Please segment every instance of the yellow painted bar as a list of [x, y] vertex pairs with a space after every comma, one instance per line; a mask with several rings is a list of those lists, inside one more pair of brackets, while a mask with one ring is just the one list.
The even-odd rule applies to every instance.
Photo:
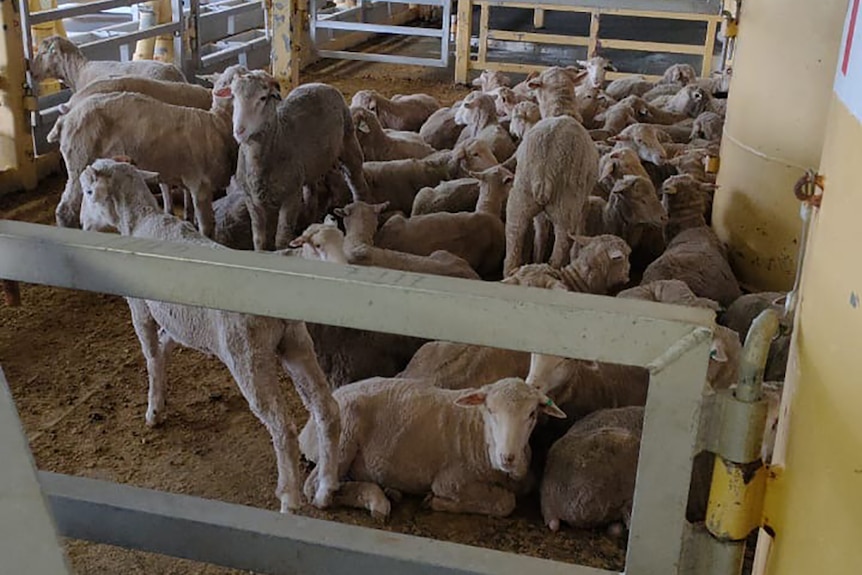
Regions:
[[457, 22], [456, 33], [456, 52], [455, 75], [455, 82], [459, 84], [466, 84], [468, 81], [468, 76], [470, 68], [470, 42], [472, 31], [472, 0], [458, 0], [456, 22]]
[[733, 64], [733, 84], [730, 91], [721, 154], [722, 169], [719, 174], [713, 212], [713, 225], [720, 238], [729, 244], [732, 266], [745, 287], [761, 290], [789, 290], [794, 280], [800, 228], [799, 205], [792, 192], [793, 185], [806, 169], [819, 166], [832, 81], [834, 77], [847, 0], [824, 0], [819, 2], [776, 0], [746, 2], [740, 24]]
[[706, 527], [717, 538], [728, 541], [742, 541], [756, 528], [760, 525], [762, 504], [766, 474], [762, 462], [742, 465], [727, 461], [716, 455], [706, 519]]

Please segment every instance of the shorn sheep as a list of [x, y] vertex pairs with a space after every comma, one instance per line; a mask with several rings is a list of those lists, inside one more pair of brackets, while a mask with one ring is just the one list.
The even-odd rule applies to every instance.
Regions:
[[350, 112], [340, 92], [331, 86], [318, 83], [305, 84], [294, 89], [285, 100], [281, 100], [278, 81], [261, 70], [234, 77], [230, 88], [233, 98], [233, 135], [240, 145], [236, 178], [244, 193], [251, 218], [255, 250], [261, 251], [285, 246], [293, 237], [302, 202], [302, 184], [315, 182], [336, 165], [342, 166], [355, 200], [368, 200], [367, 184], [362, 171], [362, 152], [356, 137]]
[[[514, 510], [519, 483], [527, 476], [530, 460], [529, 438], [540, 413], [555, 417], [566, 417], [547, 396], [518, 378], [509, 378], [469, 391], [451, 391], [408, 380], [389, 380], [376, 378], [341, 388], [333, 394], [341, 410], [343, 425], [340, 448], [340, 471], [351, 478], [337, 499], [340, 504], [368, 509], [375, 515], [384, 517], [389, 514], [390, 504], [383, 490], [427, 496], [431, 510], [506, 516]], [[300, 447], [307, 458], [316, 462], [318, 455], [316, 436], [308, 425], [300, 435]], [[313, 486], [316, 468], [306, 486]], [[363, 498], [352, 498], [355, 493], [363, 493]]]
[[[278, 470], [277, 497], [281, 500], [281, 512], [298, 510], [302, 503], [298, 448], [294, 423], [290, 421], [287, 403], [277, 377], [279, 363], [290, 376], [309, 412], [320, 445], [321, 471], [313, 502], [318, 507], [327, 507], [339, 486], [336, 448], [340, 432], [339, 414], [315, 355], [314, 346], [304, 323], [205, 308], [128, 298], [134, 327], [146, 359], [149, 382], [147, 425], [154, 425], [164, 416], [167, 363], [171, 350], [178, 344], [217, 356], [228, 368], [253, 412], [269, 431], [275, 451]], [[116, 229], [124, 236], [179, 242], [216, 249], [226, 249], [203, 236], [187, 223], [161, 212], [140, 171], [128, 164], [100, 158], [85, 169], [80, 177], [84, 195], [81, 212], [82, 227], [86, 230]]]
[[174, 105], [205, 109], [209, 109], [212, 104], [212, 97], [211, 90], [198, 85], [160, 80], [139, 76], [124, 76], [99, 79], [91, 82], [83, 88], [75, 92], [65, 104], [61, 104], [59, 108], [60, 113], [65, 114], [83, 100], [94, 94], [117, 92], [133, 92], [146, 95], [162, 102]]
[[390, 99], [385, 97], [373, 90], [360, 90], [354, 94], [350, 104], [350, 108], [359, 107], [365, 108], [376, 114], [384, 128], [409, 131], [418, 131], [429, 117], [441, 107], [439, 102], [432, 97], [424, 94], [404, 95], [395, 95]]
[[597, 183], [598, 154], [589, 133], [573, 118], [563, 116], [544, 119], [527, 132], [521, 145], [515, 155], [518, 166], [506, 210], [506, 251], [504, 275], [509, 275], [525, 262], [526, 239], [531, 232], [533, 218], [544, 211], [554, 228], [554, 244], [549, 263], [556, 268], [565, 265], [571, 245], [570, 235], [582, 235], [585, 222], [585, 209], [587, 198]]
[[72, 41], [60, 36], [52, 36], [42, 40], [30, 64], [30, 69], [35, 80], [39, 81], [48, 78], [59, 78], [74, 92], [81, 89], [95, 80], [112, 76], [143, 76], [154, 79], [175, 82], [187, 82], [184, 75], [175, 65], [151, 60], [141, 60], [126, 62], [104, 61], [90, 61]]

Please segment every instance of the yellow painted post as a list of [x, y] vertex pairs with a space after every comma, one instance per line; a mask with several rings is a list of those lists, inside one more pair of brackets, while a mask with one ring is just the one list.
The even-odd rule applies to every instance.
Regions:
[[715, 20], [710, 20], [707, 25], [707, 28], [703, 54], [702, 59], [702, 77], [709, 77], [712, 71], [713, 55], [715, 47], [715, 43], [718, 24]]
[[758, 0], [746, 3], [740, 22], [733, 62], [733, 75], [721, 152], [721, 167], [713, 211], [713, 225], [720, 238], [728, 243], [732, 266], [743, 285], [756, 290], [788, 290], [794, 280], [800, 228], [799, 206], [790, 190], [806, 168], [818, 166], [825, 129], [825, 122], [847, 0], [825, 0], [819, 3], [800, 0]]
[[[174, 49], [173, 36], [170, 34], [156, 36], [153, 53], [153, 59], [157, 61], [172, 63], [174, 60]], [[172, 0], [158, 0], [156, 4], [156, 8], [157, 24], [163, 24], [168, 23], [173, 19]]]
[[[66, 37], [66, 32], [61, 19], [56, 21], [43, 23], [32, 26], [31, 31], [31, 35], [34, 51], [43, 39], [55, 35]], [[57, 92], [61, 89], [61, 84], [59, 80], [55, 79], [47, 79], [39, 82], [39, 95], [45, 95]], [[53, 9], [57, 8], [56, 0], [28, 0], [29, 9], [32, 13], [40, 11]]]
[[268, 11], [270, 17], [272, 34], [271, 51], [271, 63], [273, 76], [278, 80], [283, 94], [287, 93], [293, 88], [299, 85], [299, 75], [302, 58], [302, 47], [304, 31], [308, 25], [307, 21], [308, 15], [306, 0], [266, 0], [270, 3]]
[[479, 40], [477, 64], [481, 67], [484, 66], [487, 61], [487, 54], [489, 30], [490, 8], [489, 4], [487, 2], [480, 4]]
[[37, 174], [28, 112], [25, 108], [25, 76], [23, 38], [20, 20], [12, 2], [0, 2], [0, 22], [3, 32], [3, 40], [0, 44], [0, 100], [0, 172], [3, 172], [0, 183], [6, 188], [11, 178], [21, 187], [32, 189], [37, 185]]
[[[138, 5], [139, 25], [139, 30], [143, 30], [154, 27], [158, 21], [158, 1], [152, 1]], [[133, 60], [152, 60], [156, 41], [154, 37], [150, 37], [138, 41], [133, 56]]]
[[587, 58], [591, 58], [597, 55], [597, 51], [599, 42], [600, 18], [600, 14], [597, 10], [590, 12], [590, 28]]
[[[852, 0], [845, 21], [844, 36], [838, 35], [837, 63], [825, 85], [831, 95], [824, 125], [824, 145], [818, 171], [825, 180], [822, 202], [812, 221], [803, 275], [772, 468], [782, 468], [779, 491], [767, 491], [766, 521], [775, 535], [768, 558], [760, 557], [768, 575], [857, 574], [862, 563], [862, 449], [862, 355], [858, 348], [862, 335], [862, 269], [854, 255], [862, 239], [862, 226], [858, 225], [862, 206], [859, 179], [862, 150], [862, 20], [862, 7], [858, 1]], [[848, 34], [849, 21], [856, 20], [853, 37]]]
[[457, 15], [456, 52], [455, 75], [455, 82], [459, 84], [466, 84], [468, 80], [468, 76], [470, 65], [470, 41], [472, 33], [472, 0], [458, 0]]

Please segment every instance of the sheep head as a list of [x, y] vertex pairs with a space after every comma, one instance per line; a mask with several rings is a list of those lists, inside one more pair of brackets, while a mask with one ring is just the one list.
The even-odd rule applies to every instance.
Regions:
[[613, 232], [625, 239], [629, 245], [634, 246], [639, 243], [644, 229], [649, 227], [664, 228], [668, 219], [666, 210], [659, 199], [652, 183], [649, 179], [642, 176], [632, 175], [626, 175], [616, 182], [609, 196], [606, 211], [610, 216]]
[[233, 134], [237, 142], [241, 144], [246, 142], [261, 130], [269, 117], [275, 114], [277, 103], [281, 100], [280, 87], [277, 80], [265, 72], [257, 70], [234, 76], [229, 87], [220, 92], [221, 97], [233, 97]]
[[350, 107], [364, 108], [377, 115], [378, 101], [383, 98], [379, 93], [373, 90], [361, 90], [356, 92], [351, 100]]
[[500, 87], [507, 87], [511, 85], [511, 79], [500, 71], [485, 70], [470, 84], [484, 92], [489, 92]]
[[62, 63], [70, 56], [75, 56], [83, 59], [84, 57], [79, 48], [71, 41], [61, 36], [53, 35], [41, 41], [36, 52], [30, 62], [30, 70], [34, 80], [39, 81], [49, 78], [59, 78], [63, 72]]
[[159, 174], [137, 169], [130, 162], [110, 159], [98, 159], [84, 169], [79, 178], [83, 194], [80, 216], [81, 227], [85, 230], [98, 231], [117, 229], [123, 230], [124, 219], [127, 215], [127, 205], [143, 205], [158, 209], [158, 205], [147, 183], [158, 182]]
[[616, 287], [625, 284], [629, 281], [630, 268], [629, 259], [631, 249], [624, 239], [611, 234], [604, 234], [592, 237], [580, 236], [570, 236], [572, 243], [570, 254], [570, 265], [562, 270], [569, 284], [583, 292], [598, 294], [606, 294]]
[[540, 413], [559, 418], [567, 417], [543, 391], [519, 378], [507, 378], [474, 390], [469, 390], [456, 398], [455, 404], [461, 407], [473, 409], [480, 409], [485, 426], [486, 445], [492, 466], [516, 481], [526, 477], [530, 462], [529, 439]]
[[302, 258], [311, 259], [336, 263], [347, 264], [348, 260], [344, 250], [344, 234], [339, 230], [335, 221], [331, 218], [323, 223], [312, 224], [299, 236], [290, 242], [289, 246], [293, 248], [302, 248]]
[[628, 126], [616, 136], [610, 137], [607, 141], [616, 143], [616, 147], [627, 147], [633, 149], [642, 160], [650, 162], [657, 165], [663, 165], [667, 159], [667, 153], [659, 139], [659, 129], [649, 125], [639, 123]]

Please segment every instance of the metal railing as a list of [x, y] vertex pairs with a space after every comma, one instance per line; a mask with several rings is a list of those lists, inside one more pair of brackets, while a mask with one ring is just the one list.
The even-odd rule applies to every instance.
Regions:
[[[0, 277], [27, 282], [355, 328], [646, 367], [650, 377], [625, 569], [628, 575], [669, 575], [682, 572], [683, 543], [691, 526], [684, 520], [693, 458], [699, 446], [700, 413], [714, 319], [712, 311], [653, 303], [395, 271], [275, 257], [270, 254], [224, 250], [0, 220]], [[611, 572], [317, 520], [79, 478], [41, 474], [61, 534], [266, 573], [354, 574], [359, 564], [371, 572], [468, 574], [599, 575]], [[0, 474], [0, 501], [32, 486], [33, 478], [25, 474]], [[9, 544], [47, 535], [7, 524], [14, 516], [0, 515], [0, 533], [9, 533]], [[22, 441], [16, 433], [1, 433], [0, 445]]]

